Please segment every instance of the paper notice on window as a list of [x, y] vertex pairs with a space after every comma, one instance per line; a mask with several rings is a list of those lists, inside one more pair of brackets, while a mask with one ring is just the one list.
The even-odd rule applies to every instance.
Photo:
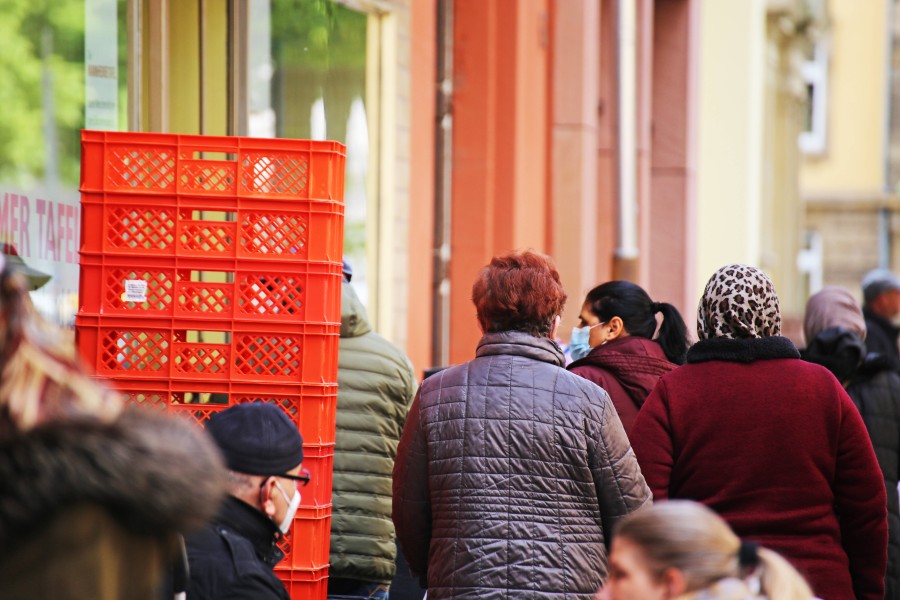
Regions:
[[147, 280], [124, 280], [125, 291], [121, 299], [126, 302], [132, 302], [143, 303], [147, 301]]

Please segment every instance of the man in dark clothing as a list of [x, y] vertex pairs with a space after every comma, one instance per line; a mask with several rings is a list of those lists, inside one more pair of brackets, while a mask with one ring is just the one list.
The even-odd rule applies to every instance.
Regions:
[[886, 358], [895, 371], [900, 371], [900, 348], [898, 344], [900, 329], [891, 322], [900, 312], [900, 280], [888, 269], [875, 269], [866, 274], [862, 282], [862, 288], [864, 300], [863, 311], [867, 330], [866, 345], [869, 352], [879, 354]]
[[284, 557], [276, 543], [289, 528], [300, 501], [299, 486], [309, 482], [309, 474], [300, 470], [303, 457], [302, 438], [294, 423], [277, 406], [261, 402], [233, 406], [213, 416], [207, 428], [223, 453], [230, 477], [230, 494], [211, 524], [187, 540], [190, 575], [189, 598], [202, 600], [247, 599], [264, 600], [289, 598], [287, 591], [272, 569]]

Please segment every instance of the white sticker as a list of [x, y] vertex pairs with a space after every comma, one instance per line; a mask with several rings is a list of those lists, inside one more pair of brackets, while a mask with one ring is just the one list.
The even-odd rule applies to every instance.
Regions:
[[147, 280], [125, 280], [124, 283], [125, 291], [121, 299], [126, 302], [132, 302], [143, 303], [147, 301], [146, 293], [147, 291]]

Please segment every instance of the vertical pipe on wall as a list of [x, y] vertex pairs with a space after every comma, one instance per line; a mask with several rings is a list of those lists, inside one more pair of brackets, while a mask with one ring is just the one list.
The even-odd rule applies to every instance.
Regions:
[[449, 360], [450, 340], [450, 266], [452, 175], [452, 147], [453, 135], [452, 106], [453, 84], [453, 0], [438, 0], [437, 15], [437, 43], [435, 149], [435, 215], [434, 224], [432, 310], [432, 345], [431, 358], [433, 366], [445, 366]]
[[617, 278], [635, 280], [637, 276], [638, 241], [637, 186], [636, 155], [637, 117], [636, 67], [637, 57], [637, 21], [635, 0], [618, 0], [616, 6], [618, 36], [617, 53], [618, 113], [618, 162], [619, 178], [618, 201], [618, 243], [615, 254]]
[[149, 41], [148, 126], [150, 132], [169, 132], [169, 0], [159, 0], [149, 3], [148, 31]]
[[206, 134], [205, 103], [206, 63], [205, 59], [206, 7], [205, 0], [198, 0], [198, 36], [199, 90], [198, 98], [199, 112], [199, 132], [202, 136]]
[[889, 0], [886, 7], [887, 17], [885, 21], [886, 35], [885, 51], [886, 55], [884, 76], [887, 83], [885, 87], [885, 107], [882, 146], [884, 171], [883, 182], [883, 192], [887, 194], [895, 194], [900, 190], [896, 189], [893, 180], [891, 152], [893, 124], [900, 116], [894, 111], [894, 79], [893, 72], [895, 67], [894, 62], [894, 48], [897, 41], [894, 34], [895, 26], [896, 0]]
[[248, 0], [228, 0], [228, 42], [229, 62], [227, 71], [229, 78], [229, 94], [228, 135], [239, 136], [248, 136], [248, 66], [249, 46], [248, 42], [249, 14]]
[[126, 7], [127, 33], [127, 50], [128, 54], [127, 63], [127, 100], [128, 104], [127, 113], [127, 127], [129, 131], [142, 131], [141, 106], [141, 97], [142, 89], [141, 85], [143, 68], [141, 48], [142, 44], [141, 15], [141, 0], [129, 0]]

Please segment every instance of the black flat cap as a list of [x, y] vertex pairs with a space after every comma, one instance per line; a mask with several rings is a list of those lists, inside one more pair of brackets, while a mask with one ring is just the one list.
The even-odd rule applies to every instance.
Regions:
[[285, 473], [301, 464], [303, 457], [303, 439], [296, 426], [279, 407], [265, 402], [253, 402], [233, 406], [212, 416], [206, 428], [213, 437], [223, 454], [228, 468], [234, 471], [254, 475], [277, 475]]

